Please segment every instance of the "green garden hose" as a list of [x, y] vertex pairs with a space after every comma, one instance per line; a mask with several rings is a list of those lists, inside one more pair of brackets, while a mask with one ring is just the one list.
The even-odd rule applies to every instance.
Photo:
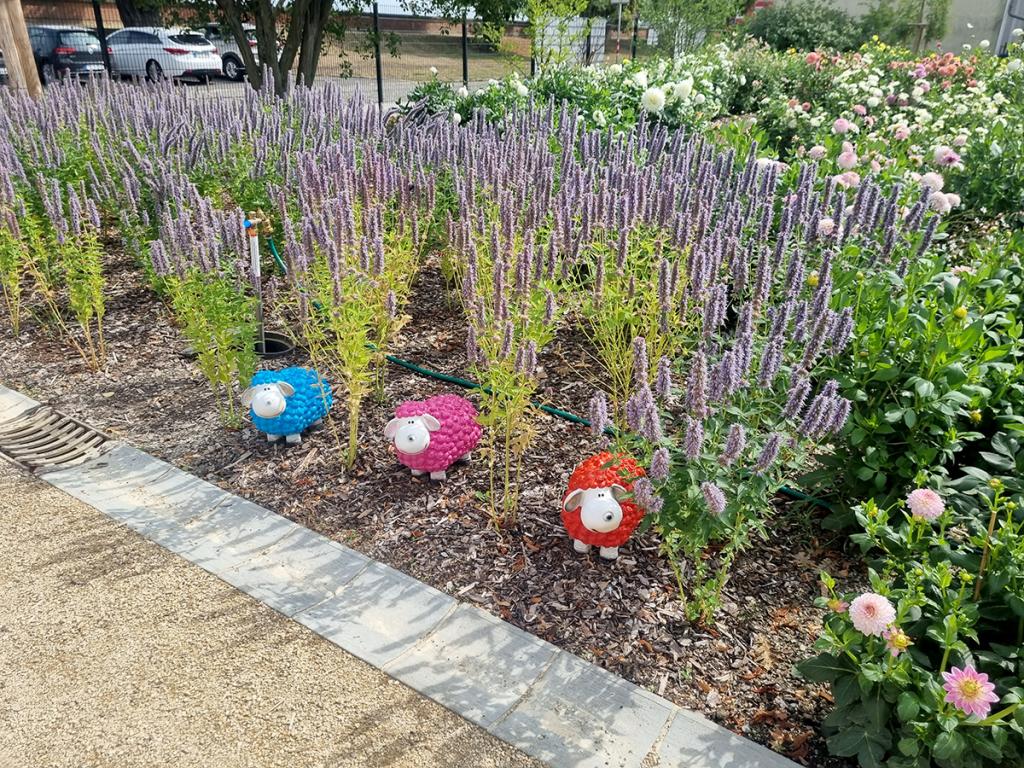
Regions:
[[[421, 366], [417, 364], [390, 354], [385, 354], [384, 358], [391, 363], [406, 369], [418, 375], [441, 381], [468, 389], [475, 389], [490, 393], [490, 389], [476, 382]], [[568, 411], [544, 404], [534, 400], [530, 403], [539, 410], [569, 422], [589, 428], [592, 424], [589, 420]], [[782, 494], [798, 500], [810, 503], [830, 511], [835, 511], [828, 502], [787, 486], [782, 486], [777, 490]], [[268, 238], [268, 242], [275, 261], [282, 275], [287, 273], [286, 267], [278, 252], [272, 239]], [[603, 431], [611, 437], [616, 437], [616, 430], [610, 426]], [[375, 345], [367, 344], [368, 348], [376, 350]]]

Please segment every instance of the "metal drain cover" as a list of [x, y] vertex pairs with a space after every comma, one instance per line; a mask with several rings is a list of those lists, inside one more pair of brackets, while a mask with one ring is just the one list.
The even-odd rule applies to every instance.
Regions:
[[31, 471], [68, 466], [82, 462], [100, 453], [100, 447], [109, 439], [107, 435], [45, 404], [40, 404], [9, 420], [0, 423], [0, 457]]

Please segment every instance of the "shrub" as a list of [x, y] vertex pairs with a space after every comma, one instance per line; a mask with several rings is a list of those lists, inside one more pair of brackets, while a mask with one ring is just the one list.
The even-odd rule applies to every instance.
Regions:
[[861, 258], [848, 258], [838, 278], [836, 301], [855, 308], [852, 354], [832, 362], [826, 373], [835, 377], [853, 406], [844, 442], [837, 443], [834, 454], [821, 458], [827, 468], [816, 477], [827, 487], [836, 487], [843, 498], [881, 497], [887, 503], [915, 484], [930, 484], [941, 478], [973, 441], [983, 438], [982, 428], [1000, 418], [993, 408], [1020, 398], [1018, 391], [1021, 372], [1019, 311], [1024, 274], [1021, 255], [1006, 244], [984, 250], [974, 245], [968, 252], [969, 262], [946, 270], [943, 255], [917, 258], [911, 266], [868, 269]]
[[747, 26], [748, 34], [763, 41], [776, 50], [783, 51], [791, 48], [806, 51], [820, 49], [843, 51], [856, 49], [865, 39], [858, 22], [851, 16], [826, 0], [787, 0], [762, 9], [755, 14]]

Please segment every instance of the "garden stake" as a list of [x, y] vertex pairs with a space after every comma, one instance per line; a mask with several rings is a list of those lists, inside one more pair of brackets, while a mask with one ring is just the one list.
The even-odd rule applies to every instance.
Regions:
[[252, 273], [253, 283], [257, 301], [256, 308], [258, 347], [258, 352], [262, 355], [266, 350], [266, 340], [264, 331], [263, 308], [259, 246], [259, 225], [262, 219], [253, 217], [251, 213], [249, 218], [245, 220], [243, 225], [248, 236], [250, 252], [250, 265]]

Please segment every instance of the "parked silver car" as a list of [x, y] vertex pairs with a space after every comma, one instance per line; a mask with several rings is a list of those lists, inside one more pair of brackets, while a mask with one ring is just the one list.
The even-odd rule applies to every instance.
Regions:
[[[222, 72], [226, 78], [240, 82], [244, 77], [246, 72], [244, 62], [237, 42], [227, 25], [211, 23], [196, 32], [211, 42], [216, 48], [222, 62]], [[258, 64], [257, 45], [254, 29], [254, 25], [244, 23], [243, 27], [252, 53]]]

